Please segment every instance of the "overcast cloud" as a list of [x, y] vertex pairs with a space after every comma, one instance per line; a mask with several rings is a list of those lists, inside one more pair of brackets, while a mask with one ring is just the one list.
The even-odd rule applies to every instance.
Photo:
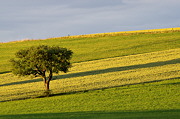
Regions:
[[176, 27], [180, 27], [180, 14], [179, 16], [180, 8], [180, 0], [0, 0], [0, 42], [6, 42], [25, 39], [41, 39], [55, 37], [67, 36], [68, 34], [72, 35], [76, 35], [96, 33], [113, 32], [124, 31], [137, 30], [148, 29], [163, 28]]

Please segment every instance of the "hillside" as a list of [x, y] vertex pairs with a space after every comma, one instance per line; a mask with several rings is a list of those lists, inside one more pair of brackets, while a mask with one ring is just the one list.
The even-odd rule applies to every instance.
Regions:
[[[69, 73], [65, 74], [61, 74], [54, 76], [54, 80], [51, 83], [51, 88], [54, 94], [69, 92], [75, 92], [79, 91], [99, 89], [130, 84], [147, 82], [152, 81], [164, 80], [176, 78], [180, 76], [179, 72], [180, 70], [180, 48], [176, 49], [168, 50], [164, 51], [154, 52], [142, 54], [126, 56], [120, 57], [110, 58], [92, 61], [78, 63], [74, 63], [72, 68]], [[43, 91], [42, 79], [39, 78], [35, 79], [31, 79], [31, 77], [26, 77], [28, 78], [14, 76], [9, 73], [7, 74], [1, 74], [0, 77], [2, 79], [4, 79], [0, 81], [0, 101], [8, 100], [21, 99], [33, 97], [38, 97], [36, 96], [42, 95]]]
[[45, 98], [33, 99], [17, 101], [5, 102], [1, 102], [0, 105], [1, 109], [0, 114], [0, 119], [38, 119], [57, 119], [55, 118], [67, 119], [71, 118], [76, 119], [132, 119], [139, 119], [143, 118], [150, 119], [179, 119], [180, 115], [179, 105], [179, 97], [180, 99], [179, 90], [179, 79], [170, 79], [172, 80], [167, 80], [159, 82], [141, 84], [121, 87], [107, 89], [105, 90], [90, 91], [88, 92], [57, 96]]
[[[0, 106], [2, 110], [0, 112], [0, 118], [10, 119], [11, 118], [15, 119], [34, 118], [61, 118], [66, 119], [71, 118], [76, 119], [96, 119], [94, 118], [103, 119], [122, 119], [126, 118], [131, 119], [145, 118], [170, 119], [178, 119], [180, 110], [179, 102], [180, 98], [180, 91], [179, 87], [180, 81], [180, 31], [175, 31], [157, 32], [147, 32], [115, 34], [110, 33], [107, 35], [103, 34], [87, 36], [82, 36], [58, 38], [42, 40], [2, 43], [0, 48], [1, 54], [0, 61]], [[20, 49], [39, 44], [52, 45], [59, 45], [73, 50], [74, 54], [72, 61], [73, 65], [69, 73], [55, 75], [52, 80], [50, 86], [52, 97], [41, 98], [44, 94], [44, 90], [42, 79], [39, 77], [35, 78], [29, 77], [17, 77], [10, 73], [10, 65], [7, 61], [14, 56], [14, 53]]]
[[150, 33], [142, 31], [133, 32], [127, 33], [123, 35], [122, 33], [106, 33], [106, 35], [99, 34], [91, 35], [78, 36], [74, 37], [72, 36], [65, 38], [67, 37], [54, 38], [50, 39], [38, 40], [27, 41], [17, 42], [1, 43], [0, 46], [0, 53], [1, 51], [0, 60], [0, 74], [10, 71], [10, 67], [9, 60], [10, 58], [14, 57], [14, 53], [21, 49], [32, 46], [41, 44], [48, 45], [57, 45], [71, 49], [74, 53], [74, 55], [72, 61], [75, 62], [79, 62], [92, 60], [112, 57], [121, 56], [125, 56], [135, 54], [139, 54], [157, 51], [159, 51], [178, 48], [180, 47], [180, 33], [178, 27], [177, 30], [172, 31], [160, 32], [162, 29], [152, 30], [155, 32], [150, 32]]

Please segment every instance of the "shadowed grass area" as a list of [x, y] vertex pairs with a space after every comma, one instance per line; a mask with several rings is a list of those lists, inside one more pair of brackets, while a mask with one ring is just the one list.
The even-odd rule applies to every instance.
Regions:
[[108, 111], [100, 112], [74, 112], [58, 113], [54, 113], [30, 114], [12, 115], [2, 115], [1, 114], [0, 119], [179, 119], [180, 115], [180, 110], [155, 110], [151, 111], [124, 111], [106, 112]]
[[0, 74], [9, 73], [11, 72], [9, 71], [3, 71], [5, 72], [0, 72]]

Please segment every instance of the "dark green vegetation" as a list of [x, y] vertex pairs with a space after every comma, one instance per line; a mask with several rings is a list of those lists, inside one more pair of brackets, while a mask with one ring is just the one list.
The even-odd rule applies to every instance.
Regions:
[[149, 52], [165, 50], [179, 48], [180, 46], [180, 32], [174, 32], [170, 33], [146, 34], [133, 35], [121, 36], [123, 35], [117, 36], [95, 37], [93, 38], [63, 38], [65, 39], [58, 38], [46, 40], [26, 41], [20, 42], [0, 43], [0, 53], [1, 51], [0, 60], [0, 74], [10, 71], [10, 68], [9, 59], [14, 57], [14, 53], [21, 49], [23, 49], [31, 46], [44, 45], [58, 45], [61, 47], [65, 47], [68, 49], [72, 50], [74, 53], [73, 57], [72, 62], [79, 62], [92, 60], [106, 58], [110, 57], [123, 56], [134, 54], [146, 53]]
[[[65, 73], [66, 73], [71, 66], [70, 60], [73, 52], [70, 50], [65, 49], [67, 48], [63, 48], [56, 46], [49, 46], [41, 45], [36, 47], [32, 47], [18, 51], [16, 54], [16, 59], [11, 59], [13, 69], [12, 70], [15, 75], [23, 76], [30, 75], [34, 75], [35, 77], [39, 76], [43, 78], [44, 83], [46, 91], [50, 91], [49, 90], [50, 81], [51, 81], [53, 77], [53, 73], [59, 74], [58, 73], [61, 71]], [[48, 72], [48, 76], [47, 74]]]
[[45, 114], [47, 113], [41, 114], [28, 114], [16, 115], [12, 115], [0, 116], [1, 119], [179, 119], [179, 110], [157, 110], [153, 111], [147, 111], [125, 112], [122, 111], [112, 112], [107, 111], [103, 112], [76, 112], [58, 113], [51, 113]]

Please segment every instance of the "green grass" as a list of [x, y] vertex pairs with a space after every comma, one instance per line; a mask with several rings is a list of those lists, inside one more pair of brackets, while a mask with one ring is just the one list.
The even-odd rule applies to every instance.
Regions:
[[0, 119], [179, 119], [179, 110], [157, 110], [153, 111], [135, 111], [125, 112], [121, 111], [111, 112], [77, 112], [59, 113], [54, 113], [32, 114], [28, 114], [16, 115], [12, 115], [0, 116]]
[[[0, 106], [0, 119], [33, 118], [41, 119], [45, 118], [50, 119], [54, 118], [70, 119], [68, 118], [79, 119], [139, 119], [143, 118], [152, 119], [178, 119], [180, 116], [180, 88], [179, 90], [180, 82], [180, 32], [173, 32], [159, 33], [137, 33], [118, 35], [111, 34], [109, 35], [96, 35], [85, 37], [54, 38], [45, 40], [39, 40], [18, 42], [0, 43], [0, 50], [1, 53], [0, 58]], [[70, 49], [74, 51], [74, 55], [72, 60], [73, 66], [68, 74], [59, 74], [54, 76], [54, 80], [51, 81], [50, 87], [52, 91], [52, 97], [41, 98], [44, 94], [42, 78], [38, 78], [32, 79], [32, 77], [18, 77], [8, 72], [10, 69], [9, 59], [14, 57], [14, 53], [20, 49], [40, 44], [51, 45], [59, 45]]]
[[158, 82], [149, 83], [134, 85], [112, 88], [103, 90], [91, 91], [83, 93], [79, 93], [68, 95], [64, 95], [44, 98], [23, 100], [19, 101], [5, 102], [0, 103], [1, 110], [0, 113], [1, 114], [0, 118], [43, 118], [65, 118], [63, 119], [70, 118], [76, 118], [80, 119], [86, 118], [88, 119], [93, 118], [97, 119], [101, 118], [105, 118], [109, 119], [113, 117], [114, 118], [131, 118], [129, 119], [143, 118], [141, 117], [160, 119], [158, 118], [175, 119], [180, 116], [180, 105], [179, 101], [180, 97], [180, 91], [179, 87], [180, 81], [179, 79], [174, 79]]
[[45, 40], [39, 40], [29, 41], [17, 42], [1, 43], [0, 46], [0, 53], [1, 51], [0, 60], [0, 74], [4, 73], [5, 72], [10, 71], [10, 67], [9, 60], [10, 58], [14, 57], [14, 53], [21, 49], [36, 45], [42, 44], [49, 45], [57, 45], [71, 49], [74, 53], [73, 57], [72, 62], [79, 62], [92, 60], [106, 58], [120, 56], [125, 56], [135, 54], [139, 54], [157, 51], [167, 50], [172, 49], [179, 48], [180, 46], [180, 32], [174, 32], [170, 33], [166, 33], [148, 34], [137, 34], [125, 36], [122, 35], [118, 36], [95, 37], [91, 38], [57, 38]]
[[[180, 54], [180, 49], [173, 49], [171, 50], [161, 51], [142, 54], [111, 58], [104, 59], [92, 61], [78, 63], [74, 63], [69, 73], [56, 75], [54, 76], [54, 80], [51, 81], [50, 88], [53, 94], [67, 93], [71, 92], [75, 92], [87, 90], [92, 90], [112, 87], [130, 84], [140, 83], [161, 80], [165, 80], [179, 77], [180, 65], [180, 58], [179, 60]], [[0, 74], [0, 78], [4, 80], [0, 80], [0, 101], [11, 100], [31, 98], [42, 96], [44, 87], [43, 88], [43, 83], [41, 78], [39, 77], [35, 79], [31, 79], [30, 77], [19, 77], [15, 76], [10, 73], [5, 74]]]
[[[115, 119], [124, 118], [135, 119], [141, 118], [170, 119], [177, 119], [180, 117], [179, 113], [180, 105], [179, 98], [180, 100], [180, 93], [179, 85], [180, 87], [179, 60], [179, 49], [171, 49], [173, 50], [162, 51], [142, 54], [120, 57], [110, 58], [92, 61], [77, 63], [75, 63], [69, 74], [57, 76], [63, 78], [60, 80], [53, 80], [51, 85], [54, 96], [45, 98], [38, 98], [15, 101], [1, 102], [0, 106], [3, 110], [0, 111], [0, 118], [38, 118], [59, 118], [66, 119], [70, 118], [85, 119], [83, 118], [92, 119], [99, 119], [103, 118], [108, 119], [114, 118]], [[28, 80], [25, 78], [18, 78], [9, 73], [7, 74], [1, 74], [0, 77], [6, 79], [9, 75], [8, 79], [1, 82], [1, 98], [5, 94], [3, 101], [6, 97], [9, 92], [10, 98], [18, 98], [22, 96], [35, 95], [40, 91], [43, 85], [39, 79], [26, 81]], [[119, 87], [110, 88], [110, 87], [117, 86]], [[72, 92], [70, 91], [81, 91], [79, 92]], [[64, 91], [68, 93], [61, 93]], [[99, 90], [93, 90], [99, 88]], [[146, 83], [151, 82], [153, 83]]]

